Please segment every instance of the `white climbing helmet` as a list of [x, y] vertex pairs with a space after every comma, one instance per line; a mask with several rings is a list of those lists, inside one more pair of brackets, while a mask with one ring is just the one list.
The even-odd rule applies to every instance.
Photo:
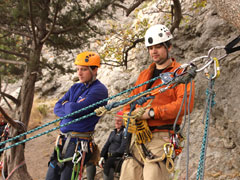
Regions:
[[171, 33], [168, 28], [164, 25], [160, 24], [157, 24], [152, 26], [146, 31], [145, 36], [145, 43], [146, 47], [147, 47], [158, 44], [165, 42], [173, 38], [173, 37]]

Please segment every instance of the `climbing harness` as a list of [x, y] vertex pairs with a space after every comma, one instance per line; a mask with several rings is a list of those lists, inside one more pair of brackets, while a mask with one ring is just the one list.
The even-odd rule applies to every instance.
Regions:
[[[69, 132], [67, 133], [62, 133], [57, 137], [55, 145], [55, 150], [57, 155], [57, 159], [59, 167], [62, 167], [64, 163], [69, 162], [67, 161], [72, 161], [73, 165], [73, 169], [71, 177], [71, 180], [75, 180], [79, 179], [81, 180], [82, 176], [83, 168], [86, 155], [87, 152], [88, 154], [88, 147], [90, 150], [92, 154], [93, 152], [93, 145], [92, 138], [93, 132], [87, 132], [83, 133], [75, 132]], [[70, 142], [70, 140], [72, 140], [75, 139], [76, 141], [76, 146], [74, 154], [72, 157], [70, 157], [62, 159], [62, 157], [64, 157], [67, 148]], [[65, 141], [64, 143], [63, 145], [63, 141]]]

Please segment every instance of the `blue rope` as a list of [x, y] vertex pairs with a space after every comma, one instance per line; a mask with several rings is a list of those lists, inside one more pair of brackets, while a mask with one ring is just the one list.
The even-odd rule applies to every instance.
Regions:
[[[78, 110], [63, 117], [57, 119], [51, 122], [50, 122], [38, 127], [31, 130], [23, 133], [11, 138], [6, 140], [2, 142], [0, 142], [0, 146], [7, 143], [12, 141], [29, 134], [41, 129], [57, 122], [70, 117], [76, 114], [86, 110], [107, 101], [115, 98], [121, 95], [133, 90], [146, 84], [156, 80], [162, 77], [160, 76], [158, 77], [156, 77], [150, 80], [136, 86], [123, 91], [117, 94], [110, 97], [97, 102], [88, 106]], [[116, 103], [116, 105], [106, 105], [108, 109], [108, 110], [122, 103], [124, 104], [125, 103], [131, 100], [126, 99], [119, 102], [118, 102], [119, 104]], [[165, 84], [162, 84], [162, 85], [158, 87], [160, 87]], [[0, 151], [1, 153], [1, 149]]]
[[[42, 128], [54, 123], [67, 117], [69, 117], [79, 112], [89, 108], [106, 101], [109, 99], [112, 99], [118, 96], [124, 92], [125, 93], [139, 87], [157, 79], [161, 78], [160, 77], [156, 77], [146, 82], [134, 87], [117, 94], [117, 95], [111, 97], [100, 101], [94, 104], [90, 105], [85, 108], [83, 108], [68, 115], [60, 118], [56, 120], [39, 127], [29, 131], [21, 134], [12, 138], [2, 142], [0, 145], [5, 144], [8, 142], [15, 140], [23, 136], [31, 133]], [[96, 114], [95, 112], [89, 114], [73, 120], [67, 123], [66, 123], [54, 128], [38, 134], [29, 138], [23, 140], [4, 148], [0, 149], [0, 152], [5, 151], [3, 150], [9, 149], [13, 147], [21, 144], [36, 138], [61, 128], [62, 127], [66, 126], [79, 121], [93, 115], [97, 115]], [[164, 85], [166, 85], [166, 83], [163, 83], [159, 85], [142, 92], [136, 95], [130, 97], [119, 102], [119, 104], [122, 104], [128, 102], [133, 99], [144, 94], [160, 87]], [[112, 106], [108, 106], [108, 108], [110, 107]], [[112, 107], [113, 109], [113, 106]]]
[[215, 94], [212, 90], [212, 89], [214, 85], [214, 80], [211, 79], [210, 82], [210, 88], [207, 88], [206, 93], [207, 97], [207, 104], [206, 119], [205, 123], [204, 134], [201, 147], [200, 158], [197, 172], [197, 176], [196, 179], [199, 180], [199, 179], [202, 180], [204, 178], [204, 174], [205, 158], [207, 150], [208, 135], [209, 131], [209, 124], [210, 120], [209, 116], [210, 114], [210, 110], [215, 104], [214, 97], [215, 99]]

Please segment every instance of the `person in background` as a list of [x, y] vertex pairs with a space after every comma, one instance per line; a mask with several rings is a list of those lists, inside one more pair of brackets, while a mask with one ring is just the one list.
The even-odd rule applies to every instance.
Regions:
[[[84, 165], [88, 162], [94, 152], [95, 144], [92, 136], [94, 132], [95, 126], [100, 118], [96, 115], [92, 115], [66, 126], [60, 128], [61, 133], [57, 139], [56, 144], [55, 150], [50, 160], [46, 177], [46, 180], [70, 180], [75, 173], [75, 170], [78, 169], [79, 178], [81, 178]], [[86, 51], [78, 54], [76, 58], [75, 63], [77, 70], [77, 74], [79, 78], [80, 82], [73, 85], [59, 101], [55, 104], [54, 111], [55, 114], [60, 117], [63, 117], [69, 114], [82, 109], [100, 101], [108, 97], [108, 91], [106, 87], [97, 79], [98, 68], [100, 67], [100, 56], [94, 52]], [[99, 104], [82, 111], [76, 113], [69, 117], [67, 117], [61, 120], [60, 125], [63, 125], [76, 119], [90, 114], [94, 112], [94, 110], [101, 106], [107, 105], [107, 101]], [[80, 170], [76, 167], [74, 162], [76, 162], [79, 160], [80, 166]], [[73, 158], [73, 160], [69, 160], [65, 162], [59, 161], [59, 159], [64, 160], [71, 159], [69, 158]], [[60, 155], [58, 155], [57, 151], [60, 151]]]
[[[171, 173], [167, 170], [166, 163], [166, 159], [153, 162], [153, 160], [160, 159], [165, 154], [163, 150], [165, 146], [170, 144], [170, 138], [173, 134], [173, 126], [181, 105], [184, 96], [185, 84], [179, 84], [173, 88], [169, 89], [164, 92], [156, 94], [150, 106], [145, 111], [143, 115], [136, 120], [139, 124], [144, 124], [145, 121], [147, 126], [143, 126], [146, 130], [146, 132], [150, 131], [151, 134], [150, 139], [145, 142], [139, 143], [134, 139], [132, 137], [128, 155], [123, 163], [121, 171], [120, 180], [168, 180]], [[171, 40], [173, 37], [166, 25], [158, 24], [152, 26], [146, 31], [145, 38], [145, 44], [148, 50], [148, 52], [153, 62], [149, 67], [141, 72], [134, 86], [136, 86], [158, 76], [162, 73], [170, 72], [174, 72], [180, 65], [175, 59], [170, 56], [170, 52], [172, 47]], [[160, 78], [145, 85], [135, 89], [131, 92], [130, 96], [136, 95], [150, 88], [154, 87], [163, 83]], [[190, 104], [190, 112], [192, 111], [194, 103], [194, 82], [191, 87], [190, 82], [187, 86], [187, 96], [189, 97], [192, 88], [192, 96]], [[176, 127], [177, 132], [180, 128], [181, 122], [184, 115], [184, 108], [182, 108]], [[133, 112], [133, 114], [140, 110], [139, 108], [148, 106], [149, 101], [148, 101], [142, 105], [137, 105], [136, 109]], [[130, 105], [128, 105], [123, 108], [124, 113], [128, 113], [130, 110]], [[146, 161], [150, 159], [151, 161]]]
[[[110, 134], [106, 142], [101, 151], [100, 156], [99, 166], [104, 169], [103, 170], [103, 176], [104, 180], [113, 180], [114, 178], [114, 172], [116, 168], [121, 168], [116, 166], [122, 166], [118, 163], [120, 163], [126, 147], [127, 141], [125, 137], [124, 136], [125, 129], [123, 125], [123, 117], [122, 119], [123, 111], [118, 111], [117, 114], [115, 118], [115, 128]], [[120, 170], [121, 169], [117, 170], [120, 171]]]

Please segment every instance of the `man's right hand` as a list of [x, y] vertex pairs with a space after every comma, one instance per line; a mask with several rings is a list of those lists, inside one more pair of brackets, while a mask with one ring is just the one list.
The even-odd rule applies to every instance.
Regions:
[[105, 162], [105, 161], [104, 157], [101, 157], [99, 163], [98, 163], [101, 168], [103, 168], [103, 166]]

